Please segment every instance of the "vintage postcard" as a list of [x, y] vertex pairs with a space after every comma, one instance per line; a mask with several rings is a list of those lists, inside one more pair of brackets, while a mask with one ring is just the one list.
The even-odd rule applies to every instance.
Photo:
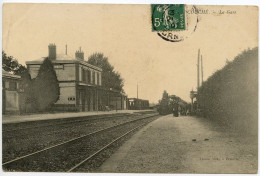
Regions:
[[258, 170], [258, 40], [259, 6], [247, 5], [148, 4], [107, 4], [61, 3], [3, 3], [2, 20], [2, 173], [19, 172], [40, 172], [105, 173], [214, 174], [256, 174]]

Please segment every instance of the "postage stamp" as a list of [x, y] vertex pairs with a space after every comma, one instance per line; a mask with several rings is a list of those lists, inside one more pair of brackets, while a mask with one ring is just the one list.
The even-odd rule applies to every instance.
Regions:
[[168, 31], [181, 30], [185, 30], [185, 8], [184, 4], [176, 4], [178, 5], [170, 4], [153, 4], [151, 5], [152, 15], [152, 27], [153, 31]]
[[192, 14], [189, 12], [198, 11], [197, 7], [193, 5], [175, 4], [152, 4], [151, 7], [151, 16], [152, 32], [157, 32], [158, 36], [167, 41], [172, 42], [179, 42], [190, 37], [196, 30], [199, 22], [198, 13], [194, 13]]

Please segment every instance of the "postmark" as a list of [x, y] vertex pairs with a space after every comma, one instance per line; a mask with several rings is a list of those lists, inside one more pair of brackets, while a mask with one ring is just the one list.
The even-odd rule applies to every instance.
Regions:
[[196, 7], [196, 6], [180, 4], [176, 5], [170, 4], [152, 4], [151, 7], [152, 32], [156, 32], [158, 36], [159, 36], [163, 39], [170, 42], [179, 42], [190, 37], [192, 33], [196, 31], [198, 24], [199, 20], [198, 13], [187, 13], [187, 12], [199, 10]]

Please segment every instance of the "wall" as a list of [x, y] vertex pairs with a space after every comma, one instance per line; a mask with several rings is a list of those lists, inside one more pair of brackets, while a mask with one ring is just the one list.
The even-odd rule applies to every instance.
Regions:
[[19, 110], [19, 95], [17, 91], [12, 91], [6, 90], [6, 111], [14, 111]]
[[59, 100], [55, 103], [58, 104], [75, 104], [76, 102], [76, 90], [75, 83], [59, 83], [60, 89], [60, 95]]
[[76, 73], [75, 68], [75, 64], [60, 64], [56, 65], [56, 63], [54, 66], [58, 80], [59, 81], [69, 81], [74, 80], [72, 81], [76, 80], [76, 76], [75, 75]]
[[[54, 68], [58, 79], [58, 81], [65, 81], [76, 80], [75, 69], [75, 64], [54, 64]], [[40, 64], [38, 65], [29, 65], [29, 72], [31, 76], [32, 79], [37, 77], [40, 68]]]
[[40, 65], [28, 65], [29, 72], [31, 76], [32, 79], [36, 78], [38, 74], [40, 67]]

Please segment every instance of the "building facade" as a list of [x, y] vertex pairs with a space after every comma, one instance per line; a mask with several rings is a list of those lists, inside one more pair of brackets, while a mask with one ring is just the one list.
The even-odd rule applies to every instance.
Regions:
[[3, 70], [2, 71], [2, 112], [3, 114], [12, 113], [19, 113], [20, 108], [19, 105], [19, 83], [21, 78], [20, 76], [11, 74]]
[[[49, 48], [49, 58], [52, 62], [59, 82], [60, 91], [60, 95], [59, 100], [55, 103], [55, 108], [59, 110], [84, 111], [92, 111], [103, 110], [107, 106], [111, 108], [115, 102], [112, 100], [116, 99], [117, 105], [118, 103], [117, 109], [126, 109], [126, 100], [126, 96], [118, 91], [108, 90], [102, 86], [102, 69], [98, 67], [92, 65], [88, 63], [84, 60], [84, 53], [80, 50], [76, 52], [74, 58], [65, 54], [56, 55], [56, 45], [50, 43]], [[26, 62], [27, 67], [31, 76], [31, 78], [35, 78], [38, 74], [40, 67], [43, 62], [44, 58], [42, 58], [39, 60]]]

